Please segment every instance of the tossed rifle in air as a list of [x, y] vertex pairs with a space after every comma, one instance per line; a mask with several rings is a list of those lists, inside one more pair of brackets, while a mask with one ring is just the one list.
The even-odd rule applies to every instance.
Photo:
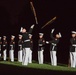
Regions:
[[54, 17], [54, 18], [47, 22], [41, 29], [42, 29], [48, 25], [52, 23], [56, 20], [56, 17]]
[[31, 8], [33, 12], [35, 19], [37, 25], [38, 23], [36, 12], [35, 8], [32, 2], [30, 2]]

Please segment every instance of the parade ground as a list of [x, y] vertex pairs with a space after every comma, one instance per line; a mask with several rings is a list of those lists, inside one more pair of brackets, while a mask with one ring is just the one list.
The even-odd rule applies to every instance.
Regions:
[[51, 66], [51, 64], [49, 63], [39, 64], [35, 61], [33, 61], [33, 63], [27, 65], [29, 66], [26, 66], [22, 65], [22, 63], [15, 61], [16, 62], [4, 61], [0, 61], [0, 66], [1, 70], [0, 68], [0, 73], [4, 75], [5, 74], [7, 73], [8, 75], [12, 74], [13, 75], [17, 74], [20, 75], [27, 75], [25, 74], [30, 75], [50, 75], [48, 74], [55, 75], [68, 75], [72, 74], [72, 75], [76, 74], [76, 68], [71, 68], [66, 65], [62, 64], [58, 64], [58, 66]]

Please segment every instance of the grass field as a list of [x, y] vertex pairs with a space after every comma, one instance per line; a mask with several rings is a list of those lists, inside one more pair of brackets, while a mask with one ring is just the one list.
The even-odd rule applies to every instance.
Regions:
[[76, 71], [76, 68], [72, 68], [65, 66], [67, 65], [61, 66], [52, 66], [49, 64], [39, 64], [35, 62], [31, 64], [28, 64], [28, 66], [25, 66], [21, 65], [23, 64], [16, 61], [15, 62], [5, 61], [0, 61], [0, 64], [11, 65], [11, 66], [24, 67], [24, 68], [27, 67], [26, 68], [39, 69], [51, 70], [58, 71], [70, 71], [70, 72], [74, 71], [72, 72]]

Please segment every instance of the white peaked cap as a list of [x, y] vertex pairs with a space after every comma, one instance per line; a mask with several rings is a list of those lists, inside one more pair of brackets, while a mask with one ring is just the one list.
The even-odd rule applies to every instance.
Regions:
[[23, 35], [19, 34], [20, 37], [23, 37], [21, 36]]
[[29, 36], [32, 36], [32, 34], [29, 34]]
[[15, 36], [13, 35], [10, 36], [13, 38], [15, 38]]
[[76, 34], [76, 31], [72, 31], [73, 34]]
[[3, 36], [3, 38], [6, 38], [6, 36]]
[[0, 39], [2, 38], [1, 36]]
[[43, 33], [39, 33], [40, 37], [41, 36], [45, 35]]
[[59, 31], [59, 36], [62, 37], [61, 33]]

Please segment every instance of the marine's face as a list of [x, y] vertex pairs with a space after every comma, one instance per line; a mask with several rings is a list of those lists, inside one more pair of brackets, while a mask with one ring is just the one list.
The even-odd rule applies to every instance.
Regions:
[[43, 36], [39, 36], [39, 38], [43, 38]]
[[22, 33], [25, 33], [26, 31], [25, 27], [23, 30], [22, 28]]
[[3, 38], [3, 40], [6, 40], [6, 38]]
[[56, 34], [56, 38], [60, 38], [59, 34]]
[[21, 35], [20, 37], [19, 35], [19, 39], [22, 39]]
[[11, 36], [11, 40], [14, 40], [13, 36], [12, 38]]
[[72, 34], [73, 39], [75, 36], [76, 38], [76, 34]]

